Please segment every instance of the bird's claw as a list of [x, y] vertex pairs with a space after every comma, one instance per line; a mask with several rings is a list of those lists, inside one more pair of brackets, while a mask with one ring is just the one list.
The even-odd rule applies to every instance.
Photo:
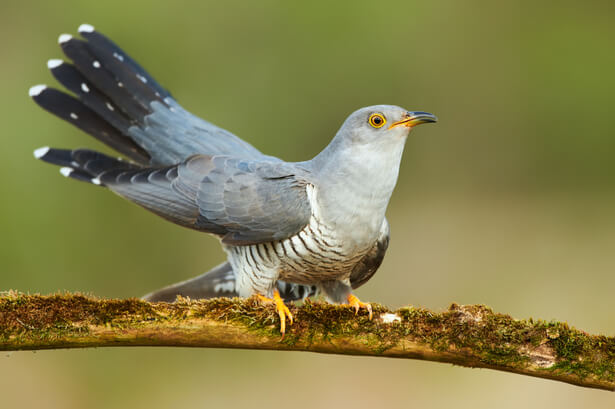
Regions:
[[282, 335], [282, 339], [284, 338], [286, 326], [286, 318], [288, 317], [289, 321], [289, 325], [293, 325], [293, 316], [289, 309], [285, 304], [279, 293], [280, 292], [276, 289], [273, 294], [273, 299], [261, 295], [257, 295], [257, 297], [261, 302], [266, 303], [274, 303], [276, 307], [276, 310], [280, 318], [280, 331]]
[[360, 308], [365, 308], [368, 312], [369, 316], [369, 320], [372, 320], [373, 314], [371, 304], [362, 302], [353, 294], [349, 294], [347, 298], [348, 304], [355, 309], [355, 315], [358, 314]]

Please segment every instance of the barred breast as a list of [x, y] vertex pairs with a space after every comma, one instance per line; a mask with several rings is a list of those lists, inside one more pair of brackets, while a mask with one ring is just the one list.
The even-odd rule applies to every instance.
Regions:
[[270, 294], [275, 283], [279, 279], [292, 283], [311, 285], [324, 281], [337, 280], [348, 278], [354, 266], [367, 253], [369, 246], [364, 249], [350, 248], [323, 219], [316, 201], [316, 192], [314, 186], [308, 185], [307, 191], [312, 209], [310, 221], [299, 233], [287, 239], [245, 246], [225, 247], [229, 260], [237, 276], [237, 290], [240, 295], [246, 297], [255, 293]]

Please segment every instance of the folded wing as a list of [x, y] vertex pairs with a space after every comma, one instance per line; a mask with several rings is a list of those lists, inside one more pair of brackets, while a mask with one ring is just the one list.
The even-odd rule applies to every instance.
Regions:
[[228, 244], [249, 244], [284, 239], [297, 233], [308, 224], [312, 212], [306, 191], [309, 175], [306, 171], [294, 165], [281, 162], [259, 162], [223, 156], [195, 155], [176, 165], [157, 168], [142, 168], [91, 150], [64, 150], [46, 148], [38, 153], [38, 159], [62, 166], [62, 173], [76, 179], [107, 187], [119, 195], [177, 224], [218, 235]]

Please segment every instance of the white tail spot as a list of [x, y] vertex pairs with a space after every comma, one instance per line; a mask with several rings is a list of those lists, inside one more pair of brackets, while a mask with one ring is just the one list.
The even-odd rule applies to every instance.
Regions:
[[44, 90], [47, 88], [47, 87], [48, 86], [40, 84], [42, 85], [36, 85], [31, 87], [28, 92], [30, 97], [33, 97], [38, 95]]
[[70, 116], [71, 118], [75, 120], [78, 119], [78, 115], [72, 112], [71, 111]]
[[85, 33], [83, 32], [89, 33], [94, 31], [95, 29], [92, 25], [88, 24], [81, 24], [78, 29], [79, 34], [80, 33]]
[[91, 179], [91, 182], [96, 185], [100, 185], [101, 183], [100, 179], [98, 178], [95, 178]]
[[73, 37], [69, 34], [61, 34], [58, 39], [58, 43], [61, 44], [70, 41], [72, 38]]
[[33, 153], [35, 158], [38, 159], [42, 158], [44, 156], [49, 152], [50, 148], [48, 147], [43, 147], [36, 149]]
[[47, 61], [47, 66], [49, 69], [53, 69], [63, 64], [63, 61], [59, 59], [51, 59]]
[[62, 167], [61, 169], [60, 167], [60, 172], [63, 176], [68, 177], [72, 173], [74, 169], [73, 169], [69, 167]]

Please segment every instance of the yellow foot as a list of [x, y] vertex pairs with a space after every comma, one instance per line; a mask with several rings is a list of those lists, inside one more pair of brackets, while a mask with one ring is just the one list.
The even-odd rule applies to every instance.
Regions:
[[355, 315], [357, 314], [360, 308], [364, 308], [368, 311], [369, 315], [369, 320], [373, 319], [372, 318], [372, 308], [370, 304], [368, 303], [361, 302], [355, 295], [351, 294], [347, 297], [348, 304], [355, 309]]
[[257, 294], [257, 298], [264, 303], [275, 303], [278, 314], [280, 318], [280, 330], [282, 334], [282, 338], [284, 338], [285, 331], [286, 327], [286, 316], [290, 320], [289, 325], [292, 325], [293, 321], [293, 316], [288, 307], [285, 305], [283, 300], [280, 295], [278, 290], [276, 289], [273, 294], [273, 299]]

